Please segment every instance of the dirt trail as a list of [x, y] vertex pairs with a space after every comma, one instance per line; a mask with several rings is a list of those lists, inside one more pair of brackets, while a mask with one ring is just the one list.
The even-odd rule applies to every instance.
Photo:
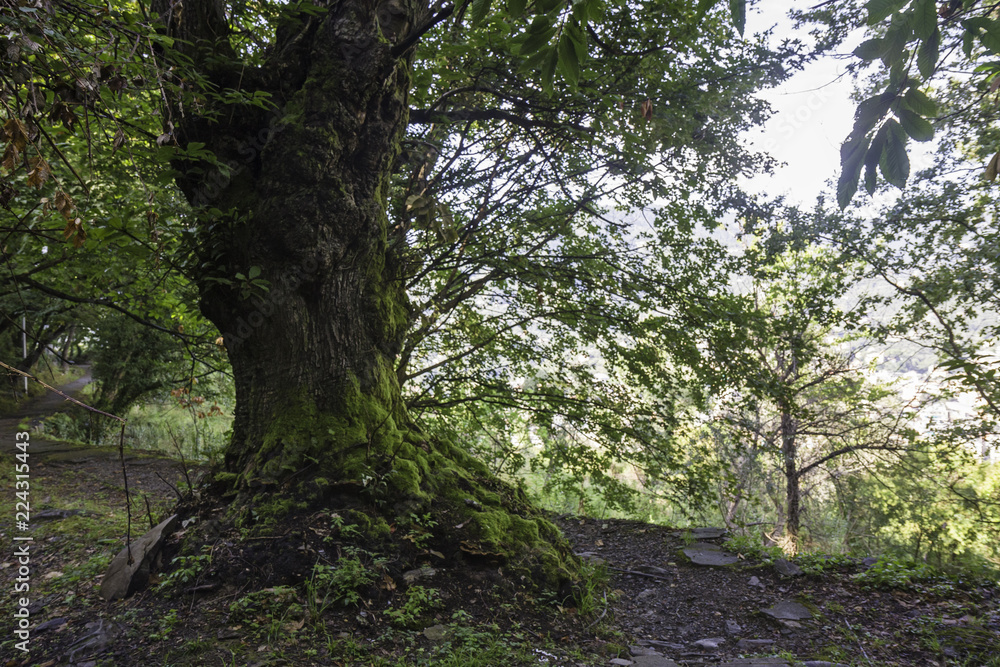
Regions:
[[[15, 439], [14, 435], [20, 430], [19, 425], [27, 418], [34, 419], [64, 411], [75, 405], [55, 392], [47, 391], [47, 393], [19, 407], [14, 413], [0, 415], [0, 451], [13, 451]], [[81, 445], [52, 441], [33, 434], [30, 441], [32, 454], [45, 454], [83, 449]], [[85, 374], [77, 379], [58, 388], [63, 393], [73, 397], [92, 381], [92, 375], [89, 367], [85, 367]]]

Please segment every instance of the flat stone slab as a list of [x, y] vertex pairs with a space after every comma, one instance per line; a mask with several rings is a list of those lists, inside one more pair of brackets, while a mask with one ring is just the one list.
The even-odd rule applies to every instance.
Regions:
[[[112, 561], [101, 583], [100, 594], [104, 599], [110, 601], [128, 596], [146, 586], [151, 572], [155, 565], [157, 557], [164, 541], [173, 531], [178, 522], [178, 515], [173, 515], [156, 526], [144, 535], [121, 550]], [[130, 553], [132, 562], [128, 562]]]
[[810, 619], [813, 617], [813, 613], [806, 607], [800, 603], [789, 601], [784, 601], [778, 603], [767, 609], [761, 610], [761, 612], [778, 620], [796, 621]]
[[682, 551], [692, 562], [699, 565], [720, 567], [732, 565], [739, 562], [740, 559], [735, 555], [724, 551], [718, 546], [714, 544], [699, 542], [691, 546], [684, 548]]
[[696, 540], [703, 540], [716, 539], [728, 534], [728, 530], [723, 528], [707, 527], [700, 527], [681, 531], [674, 534], [680, 537], [685, 537], [692, 538]]
[[803, 573], [802, 569], [795, 564], [783, 558], [779, 558], [772, 563], [774, 568], [782, 577], [793, 577], [802, 575]]
[[788, 662], [780, 658], [749, 658], [745, 659], [739, 659], [728, 662], [720, 663], [719, 667], [791, 667]]

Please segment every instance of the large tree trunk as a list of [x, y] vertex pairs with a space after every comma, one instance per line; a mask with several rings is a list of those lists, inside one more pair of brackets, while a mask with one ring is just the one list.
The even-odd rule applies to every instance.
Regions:
[[[494, 552], [507, 548], [541, 550], [548, 565], [542, 579], [558, 580], [565, 552], [550, 523], [510, 515], [505, 506], [532, 514], [523, 496], [489, 478], [486, 468], [450, 444], [428, 441], [408, 418], [393, 367], [410, 322], [398, 245], [390, 242], [386, 209], [390, 177], [407, 123], [410, 61], [393, 53], [387, 34], [398, 37], [419, 11], [394, 2], [390, 13], [373, 1], [343, 0], [330, 3], [328, 12], [279, 29], [267, 68], [255, 73], [224, 66], [209, 70], [219, 87], [252, 84], [270, 93], [279, 108], [271, 113], [246, 107], [222, 108], [214, 123], [187, 115], [181, 123], [181, 104], [172, 109], [179, 144], [203, 142], [228, 169], [201, 162], [208, 176], [188, 168], [177, 182], [200, 211], [201, 308], [222, 332], [235, 377], [237, 405], [232, 440], [224, 460], [229, 479], [246, 499], [259, 488], [314, 500], [330, 488], [351, 488], [380, 496], [378, 503], [404, 513], [432, 503], [465, 532], [455, 539]], [[190, 57], [209, 64], [232, 56], [217, 36], [224, 33], [223, 14], [206, 4], [197, 6], [201, 14], [166, 14], [172, 29], [195, 45]], [[379, 25], [379, 14], [393, 26]]]
[[786, 406], [781, 412], [781, 436], [784, 473], [786, 484], [786, 511], [785, 532], [789, 548], [796, 550], [798, 546], [800, 525], [800, 491], [797, 464], [797, 427], [796, 420]]

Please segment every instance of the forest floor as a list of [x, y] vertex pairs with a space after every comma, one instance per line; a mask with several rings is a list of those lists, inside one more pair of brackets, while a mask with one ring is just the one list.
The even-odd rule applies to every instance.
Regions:
[[[8, 594], [12, 600], [27, 594], [30, 633], [25, 654], [17, 645], [15, 607], [3, 613], [0, 666], [107, 665], [450, 665], [457, 667], [516, 665], [609, 665], [657, 667], [676, 665], [801, 665], [1000, 666], [1000, 592], [995, 581], [913, 576], [889, 564], [848, 558], [803, 557], [788, 563], [761, 549], [744, 554], [714, 532], [693, 533], [634, 521], [553, 516], [578, 554], [589, 564], [575, 605], [525, 587], [496, 562], [455, 563], [432, 548], [433, 516], [414, 517], [378, 546], [359, 538], [352, 520], [357, 510], [338, 507], [312, 513], [282, 527], [281, 539], [255, 542], [218, 526], [203, 553], [178, 559], [133, 597], [109, 603], [99, 597], [100, 582], [128, 527], [121, 462], [117, 451], [51, 442], [32, 434], [29, 445], [31, 524], [25, 531], [15, 520], [15, 433], [63, 403], [52, 398], [0, 421], [0, 485], [8, 511], [0, 520], [5, 553], [0, 556], [0, 581], [11, 592], [24, 577], [16, 550], [28, 544], [30, 593]], [[200, 470], [154, 454], [131, 451], [126, 454], [133, 540], [170, 513]], [[163, 549], [168, 563], [190, 527], [169, 537]], [[702, 559], [727, 565], [698, 565]]]

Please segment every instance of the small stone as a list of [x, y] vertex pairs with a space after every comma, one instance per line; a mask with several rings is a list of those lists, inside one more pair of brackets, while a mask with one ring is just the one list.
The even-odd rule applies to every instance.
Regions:
[[426, 566], [404, 572], [402, 576], [408, 585], [412, 585], [416, 581], [434, 576], [437, 572], [434, 568], [427, 566]]
[[439, 642], [443, 641], [448, 637], [449, 633], [447, 626], [439, 624], [423, 629], [423, 634], [427, 639], [433, 642]]
[[653, 575], [662, 576], [668, 575], [671, 573], [668, 570], [658, 567], [650, 565], [641, 565], [634, 568], [635, 571]]
[[653, 597], [658, 593], [655, 589], [645, 589], [636, 596], [636, 599], [640, 600]]
[[748, 650], [757, 649], [768, 646], [773, 645], [776, 641], [765, 639], [742, 639], [737, 642], [737, 648], [743, 650]]
[[627, 667], [633, 664], [631, 660], [624, 659], [620, 658], [615, 658], [610, 661], [610, 664], [622, 667]]
[[841, 663], [837, 663], [825, 661], [806, 661], [802, 663], [803, 667], [849, 667], [851, 666]]
[[867, 557], [861, 560], [861, 564], [865, 569], [869, 569], [877, 563], [879, 559], [876, 557]]
[[661, 655], [660, 653], [651, 648], [640, 646], [630, 646], [629, 648], [631, 656], [657, 655]]
[[766, 585], [762, 583], [758, 577], [752, 576], [748, 582], [750, 586], [757, 587], [763, 590], [766, 588]]
[[242, 634], [234, 628], [223, 628], [217, 631], [217, 639], [222, 641], [239, 638]]
[[726, 620], [726, 630], [728, 634], [734, 635], [739, 633], [742, 629], [740, 625], [734, 621], [730, 620]]
[[803, 575], [803, 572], [801, 568], [795, 564], [783, 558], [775, 560], [773, 565], [778, 574], [784, 577], [791, 577]]
[[786, 620], [795, 621], [809, 619], [813, 617], [812, 612], [802, 604], [796, 602], [786, 601], [782, 601], [761, 612], [778, 620]]
[[715, 650], [719, 648], [721, 644], [725, 642], [725, 638], [706, 638], [704, 639], [698, 640], [692, 643], [692, 645], [703, 649], [711, 650]]
[[54, 629], [58, 631], [69, 622], [66, 618], [56, 618], [40, 624], [34, 629], [34, 633], [39, 633]]

